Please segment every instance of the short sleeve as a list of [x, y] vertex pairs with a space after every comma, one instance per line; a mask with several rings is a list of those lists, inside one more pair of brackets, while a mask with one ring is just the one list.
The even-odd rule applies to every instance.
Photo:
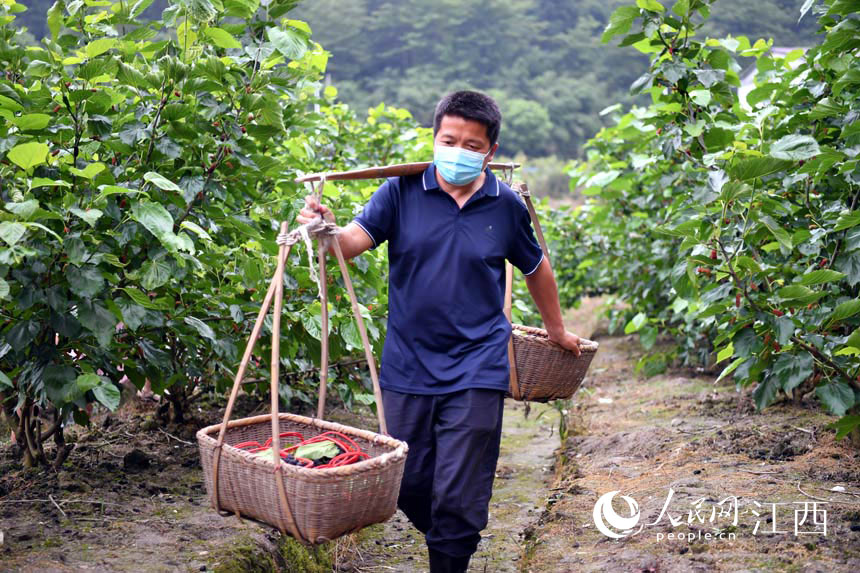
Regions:
[[507, 258], [511, 263], [527, 276], [535, 272], [544, 258], [544, 254], [535, 236], [528, 210], [520, 201], [516, 200], [516, 222]]
[[375, 248], [390, 238], [396, 220], [397, 184], [388, 179], [374, 192], [370, 199], [365, 205], [361, 213], [355, 217], [353, 221], [366, 232], [371, 239]]

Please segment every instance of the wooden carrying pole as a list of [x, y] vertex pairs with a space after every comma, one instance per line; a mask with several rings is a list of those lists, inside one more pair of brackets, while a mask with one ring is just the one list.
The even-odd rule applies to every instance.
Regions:
[[[302, 183], [307, 182], [314, 182], [326, 180], [357, 180], [382, 178], [411, 175], [421, 173], [429, 167], [432, 162], [417, 162], [413, 163], [396, 164], [387, 166], [379, 166], [342, 172], [333, 172], [309, 174], [297, 178], [296, 182]], [[487, 165], [493, 170], [515, 169], [521, 165], [516, 163], [509, 163], [492, 162]]]

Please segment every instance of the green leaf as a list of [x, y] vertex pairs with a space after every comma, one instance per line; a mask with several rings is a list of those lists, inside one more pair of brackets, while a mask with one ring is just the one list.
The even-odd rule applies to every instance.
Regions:
[[363, 344], [355, 320], [353, 319], [340, 326], [340, 334], [342, 339], [346, 342], [348, 346], [354, 349], [363, 349]]
[[769, 405], [774, 401], [779, 389], [778, 383], [771, 376], [758, 384], [753, 393], [754, 402], [757, 410], [760, 411]]
[[40, 324], [33, 320], [21, 320], [16, 323], [5, 334], [5, 340], [14, 350], [19, 352], [25, 348], [33, 341], [40, 330]]
[[787, 316], [777, 317], [774, 323], [774, 331], [776, 335], [777, 342], [781, 345], [787, 344], [794, 333], [796, 327], [792, 319]]
[[125, 327], [135, 332], [146, 316], [146, 311], [144, 307], [124, 298], [117, 298], [115, 301], [121, 313], [123, 324], [124, 322]]
[[772, 217], [765, 215], [760, 218], [761, 222], [767, 227], [781, 245], [790, 251], [792, 248], [792, 242], [791, 237], [788, 232], [779, 225]]
[[116, 44], [117, 40], [114, 38], [100, 38], [88, 44], [85, 49], [86, 58], [91, 59], [108, 51]]
[[180, 226], [180, 228], [189, 230], [196, 234], [203, 239], [207, 241], [212, 241], [212, 238], [205, 230], [195, 223], [191, 221], [183, 221]]
[[45, 128], [50, 123], [51, 117], [50, 115], [41, 113], [34, 113], [32, 114], [26, 114], [13, 119], [13, 123], [22, 131], [39, 130]]
[[70, 167], [69, 170], [72, 174], [89, 179], [91, 179], [104, 170], [106, 167], [105, 163], [96, 162], [88, 164], [84, 169], [79, 169], [74, 167]]
[[68, 401], [68, 398], [74, 398], [78, 391], [76, 380], [76, 370], [71, 367], [63, 365], [49, 364], [44, 368], [43, 378], [46, 394], [49, 400], [58, 406]]
[[711, 101], [711, 94], [710, 90], [706, 89], [698, 89], [690, 91], [690, 96], [693, 102], [698, 105], [703, 107], [709, 105]]
[[834, 356], [856, 356], [860, 355], [860, 348], [849, 346], [847, 346], [833, 353]]
[[625, 334], [630, 334], [636, 332], [645, 324], [647, 320], [647, 316], [643, 313], [640, 312], [631, 319], [626, 325], [624, 330]]
[[152, 310], [169, 310], [169, 305], [160, 304], [158, 300], [152, 301], [150, 299], [146, 294], [135, 288], [127, 287], [121, 288], [134, 302], [143, 307]]
[[858, 328], [846, 339], [845, 344], [852, 347], [860, 348], [860, 328]]
[[22, 219], [27, 220], [39, 209], [39, 202], [35, 198], [20, 202], [7, 202], [5, 205], [6, 210], [15, 214]]
[[174, 222], [172, 217], [165, 207], [159, 203], [146, 200], [143, 200], [133, 205], [131, 211], [132, 218], [140, 223], [164, 244], [164, 238], [173, 234], [172, 230]]
[[136, 190], [129, 189], [124, 187], [112, 185], [99, 185], [100, 194], [94, 199], [94, 203], [99, 203], [109, 196], [116, 194], [127, 194], [131, 195], [140, 194], [145, 197], [150, 197], [147, 193]]
[[816, 294], [814, 291], [805, 286], [799, 285], [789, 285], [778, 290], [777, 293], [781, 299], [786, 300], [802, 299]]
[[649, 350], [655, 345], [658, 331], [656, 327], [652, 326], [648, 326], [640, 331], [640, 342], [645, 350]]
[[0, 387], [6, 387], [10, 389], [14, 388], [13, 382], [11, 380], [4, 372], [0, 371]]
[[636, 4], [641, 8], [649, 11], [656, 12], [664, 12], [665, 10], [661, 3], [656, 0], [636, 0]]
[[727, 346], [717, 353], [717, 363], [721, 362], [726, 359], [730, 358], [734, 354], [734, 349], [733, 345], [730, 341]]
[[823, 384], [816, 387], [816, 394], [820, 400], [829, 411], [838, 416], [843, 416], [855, 403], [855, 398], [853, 390], [846, 382], [836, 381]]
[[730, 169], [730, 175], [735, 179], [741, 181], [746, 181], [772, 174], [784, 170], [793, 165], [791, 161], [769, 157], [753, 157], [737, 161]]
[[81, 333], [81, 325], [75, 316], [70, 313], [64, 312], [52, 312], [50, 315], [49, 322], [52, 328], [61, 335], [74, 339]]
[[7, 158], [22, 169], [26, 170], [38, 165], [45, 163], [50, 147], [46, 144], [38, 142], [29, 142], [23, 144], [17, 145], [8, 152]]
[[722, 371], [718, 377], [714, 382], [715, 384], [733, 372], [744, 362], [749, 359], [747, 357], [738, 357]]
[[72, 184], [68, 182], [63, 180], [54, 180], [42, 177], [34, 177], [31, 182], [30, 187], [32, 189], [45, 186], [59, 186], [71, 188]]
[[829, 318], [830, 321], [835, 322], [849, 318], [860, 312], [860, 299], [854, 299], [842, 303], [837, 306], [831, 314]]
[[787, 392], [791, 390], [799, 385], [813, 374], [814, 368], [813, 357], [809, 352], [805, 352], [795, 355], [787, 353], [783, 353], [778, 356], [773, 366], [771, 376], [775, 378], [778, 383], [780, 388]]
[[321, 458], [332, 458], [341, 453], [339, 446], [331, 440], [320, 440], [320, 441], [301, 446], [294, 451], [294, 456], [313, 460], [317, 460]]
[[837, 421], [827, 425], [826, 427], [830, 429], [835, 429], [836, 431], [835, 439], [840, 440], [846, 436], [854, 430], [854, 428], [860, 427], [860, 415], [847, 415], [842, 417]]
[[97, 221], [104, 213], [98, 209], [89, 209], [85, 210], [75, 207], [69, 209], [71, 213], [72, 213], [79, 217], [88, 223], [91, 227], [95, 227]]
[[94, 373], [80, 374], [76, 380], [76, 386], [79, 391], [83, 393], [96, 387], [102, 383], [100, 376]]
[[805, 0], [805, 1], [800, 10], [800, 15], [798, 19], [798, 23], [801, 20], [817, 1], [818, 0]]
[[[144, 174], [144, 180], [151, 183], [162, 190], [182, 192], [181, 188], [174, 183], [158, 173], [150, 171]], [[171, 229], [172, 227], [172, 221], [171, 223]]]
[[86, 299], [92, 298], [101, 291], [104, 281], [101, 273], [98, 268], [92, 265], [87, 265], [81, 268], [70, 265], [65, 274], [71, 290], [80, 297]]
[[849, 285], [853, 286], [860, 283], [860, 251], [844, 252], [839, 254], [833, 264], [834, 268], [846, 274], [846, 280]]
[[184, 322], [195, 329], [200, 335], [216, 344], [217, 340], [214, 330], [201, 320], [192, 316], [185, 316]]
[[679, 16], [683, 18], [689, 14], [690, 8], [690, 0], [678, 0], [673, 7], [672, 11]]
[[93, 393], [96, 399], [107, 408], [112, 411], [116, 410], [120, 403], [121, 397], [121, 392], [112, 382], [106, 382], [93, 389]]
[[13, 246], [18, 243], [26, 231], [25, 225], [17, 222], [4, 221], [0, 223], [0, 239], [6, 242], [9, 246]]
[[149, 290], [154, 290], [166, 284], [170, 279], [170, 267], [164, 259], [151, 259], [144, 262], [141, 266], [141, 286]]
[[227, 49], [242, 49], [242, 44], [238, 41], [226, 30], [216, 27], [209, 27], [203, 30], [203, 34], [211, 39], [216, 46]]
[[807, 273], [803, 275], [800, 281], [802, 285], [811, 285], [828, 283], [840, 280], [847, 275], [844, 273], [828, 269], [819, 269]]
[[57, 0], [53, 4], [47, 12], [47, 23], [51, 36], [56, 41], [63, 21], [64, 2]]
[[639, 17], [640, 13], [639, 8], [635, 6], [621, 6], [613, 12], [607, 25], [601, 37], [601, 42], [606, 43], [612, 39], [615, 35], [623, 35], [628, 33], [635, 19]]
[[819, 154], [820, 150], [817, 142], [812, 136], [795, 134], [783, 137], [771, 145], [770, 152], [770, 156], [777, 159], [798, 161], [799, 160], [806, 160]]
[[828, 231], [835, 232], [850, 228], [860, 224], [860, 209], [840, 216], [833, 228]]
[[306, 311], [301, 313], [301, 322], [305, 330], [309, 335], [317, 340], [321, 340], [322, 329], [321, 324], [321, 316], [317, 313], [311, 313]]
[[80, 323], [94, 334], [99, 343], [102, 348], [107, 348], [113, 338], [117, 321], [115, 316], [107, 309], [98, 303], [85, 300], [80, 303], [78, 310], [78, 316]]
[[10, 291], [10, 287], [8, 283], [4, 278], [0, 278], [0, 300], [4, 300], [9, 298]]
[[270, 27], [266, 30], [270, 41], [280, 53], [289, 59], [296, 60], [301, 58], [307, 50], [307, 40], [299, 32], [289, 27], [286, 31], [276, 27]]

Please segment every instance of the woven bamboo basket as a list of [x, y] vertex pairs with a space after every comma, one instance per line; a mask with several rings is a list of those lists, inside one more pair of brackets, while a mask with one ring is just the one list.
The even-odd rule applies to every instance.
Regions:
[[[237, 373], [222, 423], [209, 426], [198, 431], [197, 436], [207, 494], [216, 511], [231, 513], [270, 525], [306, 544], [322, 543], [372, 524], [386, 521], [394, 514], [408, 449], [408, 445], [387, 435], [376, 369], [365, 328], [343, 256], [336, 240], [331, 242], [351, 301], [371, 373], [376, 401], [380, 433], [355, 428], [323, 420], [328, 371], [327, 308], [325, 262], [328, 240], [319, 240], [319, 261], [323, 336], [320, 393], [317, 416], [313, 418], [278, 411], [278, 400], [280, 317], [282, 309], [284, 268], [291, 245], [299, 240], [295, 233], [287, 235], [287, 223], [281, 223], [280, 246], [277, 268], [259, 313]], [[272, 353], [271, 414], [230, 421], [230, 416], [254, 346], [273, 298], [275, 303], [272, 324]], [[306, 440], [328, 430], [340, 432], [354, 440], [369, 458], [345, 466], [315, 469], [290, 465], [280, 459], [281, 433], [299, 431]], [[235, 446], [243, 442], [254, 441], [262, 443], [271, 438], [272, 457], [257, 455]]]
[[[546, 402], [551, 400], [571, 398], [580, 387], [599, 345], [593, 341], [581, 338], [579, 356], [550, 340], [545, 329], [512, 324], [512, 334], [509, 346], [510, 373], [509, 388], [506, 396], [522, 401]], [[528, 210], [544, 256], [549, 258], [549, 251], [527, 185], [523, 183], [514, 184], [509, 180], [510, 187], [521, 196]], [[513, 285], [513, 268], [510, 263], [506, 263], [505, 314], [510, 322]]]
[[545, 402], [556, 399], [567, 399], [573, 396], [579, 388], [598, 348], [598, 343], [585, 339], [580, 340], [580, 357], [549, 340], [546, 330], [514, 324], [512, 328], [513, 351], [515, 358], [515, 373], [512, 377], [507, 396], [519, 400], [526, 401]]

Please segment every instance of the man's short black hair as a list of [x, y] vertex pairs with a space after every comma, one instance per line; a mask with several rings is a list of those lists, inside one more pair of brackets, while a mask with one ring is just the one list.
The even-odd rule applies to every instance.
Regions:
[[440, 127], [442, 119], [445, 115], [456, 116], [468, 120], [477, 121], [486, 127], [488, 137], [491, 148], [498, 139], [501, 123], [501, 112], [493, 98], [485, 94], [474, 91], [464, 90], [451, 93], [443, 97], [439, 102], [435, 110], [433, 132], [435, 137]]

